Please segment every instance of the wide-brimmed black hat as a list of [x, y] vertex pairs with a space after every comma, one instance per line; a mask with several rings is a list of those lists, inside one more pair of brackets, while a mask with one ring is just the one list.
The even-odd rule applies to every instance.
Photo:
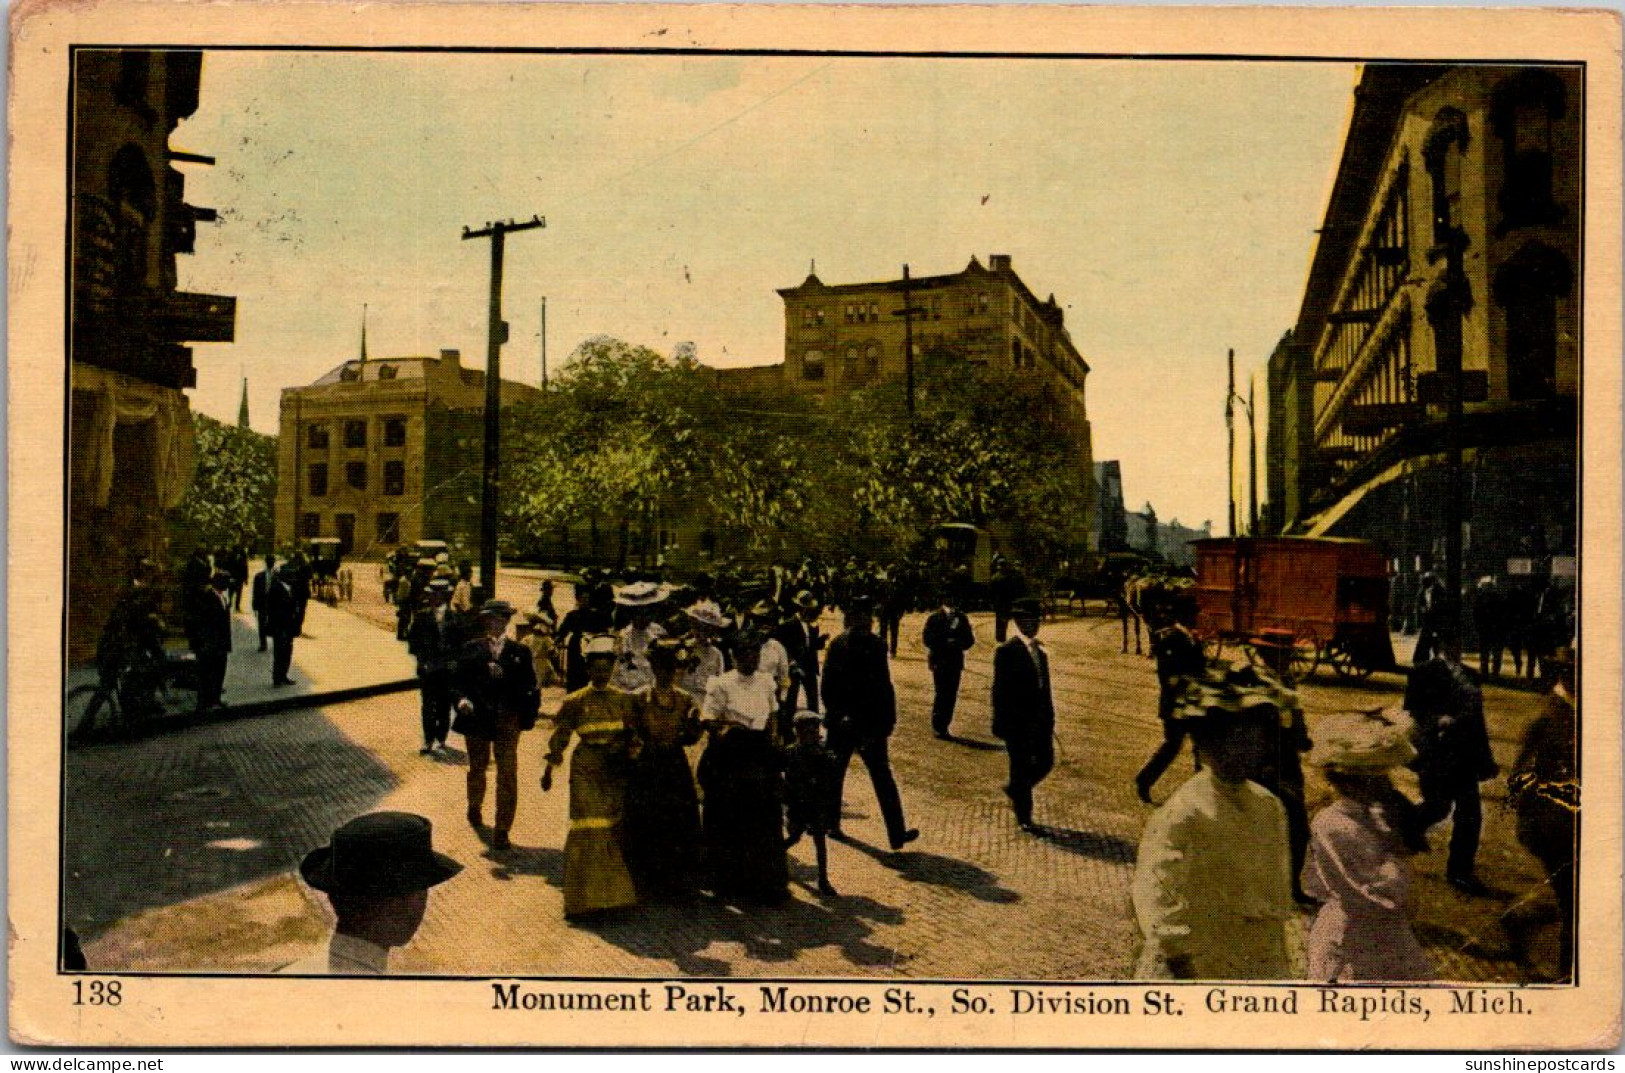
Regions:
[[327, 893], [396, 896], [430, 888], [461, 872], [463, 865], [432, 849], [432, 826], [429, 820], [416, 814], [386, 811], [367, 814], [350, 820], [333, 833], [330, 845], [309, 852], [300, 865], [300, 872], [308, 886]]
[[480, 616], [496, 616], [506, 618], [512, 618], [515, 613], [515, 609], [511, 603], [498, 599], [493, 599], [485, 602], [481, 607], [479, 612]]
[[1013, 601], [1011, 605], [1011, 612], [1013, 616], [1028, 616], [1041, 617], [1042, 609], [1040, 601], [1036, 598], [1025, 597]]

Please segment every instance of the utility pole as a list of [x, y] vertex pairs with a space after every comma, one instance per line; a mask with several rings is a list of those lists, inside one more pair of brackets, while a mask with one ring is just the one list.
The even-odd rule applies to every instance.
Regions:
[[545, 394], [548, 389], [547, 344], [547, 332], [546, 321], [547, 299], [544, 295], [541, 299], [540, 314], [540, 345], [541, 367], [541, 389]]
[[1228, 439], [1227, 462], [1228, 534], [1231, 538], [1236, 536], [1236, 518], [1234, 456], [1235, 439], [1233, 422], [1234, 378], [1234, 352], [1231, 348], [1228, 352], [1228, 382], [1225, 409], [1225, 417]]
[[484, 424], [484, 439], [481, 516], [480, 579], [486, 600], [494, 597], [496, 581], [501, 392], [500, 350], [507, 337], [507, 325], [502, 318], [502, 280], [505, 239], [508, 233], [546, 227], [544, 218], [538, 215], [525, 222], [503, 221], [489, 223], [477, 230], [464, 227], [462, 240], [485, 238], [491, 239], [491, 258]]
[[1426, 298], [1425, 307], [1435, 338], [1436, 366], [1444, 396], [1446, 441], [1445, 540], [1445, 621], [1442, 643], [1453, 659], [1460, 660], [1462, 640], [1461, 627], [1463, 493], [1462, 468], [1463, 344], [1462, 321], [1470, 302], [1462, 259], [1468, 237], [1457, 227], [1448, 227], [1443, 238], [1446, 267], [1442, 283]]
[[1256, 431], [1254, 401], [1255, 374], [1249, 381], [1249, 392], [1246, 405], [1249, 424], [1249, 438], [1248, 442], [1249, 456], [1249, 535], [1257, 537], [1259, 522], [1257, 476]]
[[910, 275], [910, 266], [904, 263], [902, 277], [903, 309], [893, 311], [893, 315], [904, 317], [905, 337], [905, 347], [906, 405], [907, 414], [912, 418], [915, 413], [914, 349], [912, 338], [912, 321], [914, 316], [923, 314], [926, 310], [913, 307], [911, 298]]

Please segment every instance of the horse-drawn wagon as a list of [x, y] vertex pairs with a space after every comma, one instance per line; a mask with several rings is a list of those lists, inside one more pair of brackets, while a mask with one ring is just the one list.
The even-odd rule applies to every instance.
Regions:
[[1362, 678], [1377, 670], [1391, 670], [1397, 667], [1388, 630], [1389, 590], [1387, 563], [1379, 547], [1368, 542], [1338, 538], [1246, 537], [1203, 539], [1190, 542], [1196, 554], [1197, 633], [1212, 650], [1228, 645], [1241, 646], [1254, 661], [1272, 664], [1300, 679], [1312, 674], [1324, 661], [1341, 677]]

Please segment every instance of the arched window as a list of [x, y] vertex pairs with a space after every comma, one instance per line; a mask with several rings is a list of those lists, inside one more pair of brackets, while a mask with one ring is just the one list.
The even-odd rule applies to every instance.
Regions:
[[1497, 271], [1493, 286], [1494, 300], [1505, 308], [1507, 391], [1514, 401], [1555, 397], [1557, 391], [1558, 299], [1568, 297], [1573, 286], [1572, 269], [1563, 254], [1540, 242], [1527, 243]]
[[1431, 181], [1431, 207], [1434, 249], [1442, 253], [1452, 231], [1461, 225], [1460, 205], [1462, 185], [1461, 180], [1463, 160], [1469, 141], [1469, 131], [1466, 116], [1456, 108], [1446, 107], [1437, 113], [1423, 144], [1423, 159]]
[[879, 377], [881, 364], [881, 350], [878, 343], [869, 343], [865, 352], [865, 374], [871, 378]]
[[1497, 229], [1499, 234], [1523, 226], [1554, 222], [1561, 214], [1553, 198], [1553, 140], [1556, 121], [1562, 119], [1566, 110], [1566, 90], [1562, 81], [1551, 71], [1529, 67], [1499, 84], [1492, 94], [1491, 125], [1502, 144], [1504, 164], [1499, 202], [1503, 217]]
[[822, 380], [825, 376], [825, 356], [821, 350], [814, 349], [804, 352], [802, 366], [802, 375], [804, 380]]

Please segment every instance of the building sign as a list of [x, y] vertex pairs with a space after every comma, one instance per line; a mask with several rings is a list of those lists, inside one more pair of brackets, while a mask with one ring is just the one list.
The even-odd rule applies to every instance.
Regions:
[[1507, 573], [1512, 576], [1527, 576], [1533, 574], [1533, 560], [1529, 558], [1510, 558], [1507, 562]]

